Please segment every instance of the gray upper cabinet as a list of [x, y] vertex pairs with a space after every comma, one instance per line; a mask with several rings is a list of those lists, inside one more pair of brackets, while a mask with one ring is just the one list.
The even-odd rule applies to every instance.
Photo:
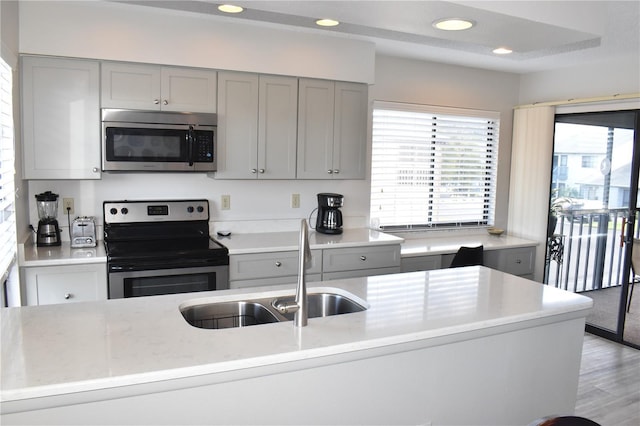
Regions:
[[218, 72], [218, 158], [216, 178], [225, 179], [294, 179], [296, 170], [297, 86], [297, 78], [293, 77], [267, 76], [247, 73], [229, 72]]
[[302, 179], [363, 179], [365, 175], [366, 151], [366, 135], [368, 100], [367, 85], [361, 84], [309, 79], [299, 79], [297, 178]]
[[187, 112], [216, 112], [216, 72], [211, 70], [139, 64], [134, 64], [114, 62], [102, 62], [101, 104], [103, 108], [114, 108]]
[[23, 179], [99, 179], [101, 175], [100, 164], [99, 65], [97, 61], [24, 56], [21, 70], [23, 138]]

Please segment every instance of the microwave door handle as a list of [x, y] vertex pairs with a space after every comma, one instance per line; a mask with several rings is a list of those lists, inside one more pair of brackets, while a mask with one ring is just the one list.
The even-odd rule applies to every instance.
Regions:
[[194, 164], [194, 151], [193, 147], [194, 143], [194, 131], [193, 126], [190, 125], [187, 137], [188, 152], [188, 156], [189, 166], [193, 166]]

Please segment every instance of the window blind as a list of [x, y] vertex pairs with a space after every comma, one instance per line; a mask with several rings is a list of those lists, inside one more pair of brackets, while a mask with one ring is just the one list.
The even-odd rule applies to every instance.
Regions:
[[15, 199], [15, 189], [14, 178], [15, 174], [14, 159], [14, 131], [12, 104], [12, 69], [0, 58], [0, 283], [3, 283], [14, 260], [17, 246], [16, 242]]
[[495, 112], [384, 102], [376, 102], [373, 109], [371, 204], [370, 213], [373, 227], [384, 229], [403, 229], [492, 225], [494, 220], [499, 131], [499, 113]]

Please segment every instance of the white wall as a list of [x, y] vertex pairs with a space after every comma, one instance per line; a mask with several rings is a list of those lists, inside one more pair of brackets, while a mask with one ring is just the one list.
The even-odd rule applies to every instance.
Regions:
[[536, 102], [561, 101], [572, 99], [611, 96], [617, 94], [627, 94], [640, 93], [640, 61], [637, 56], [633, 58], [623, 58], [605, 63], [562, 69], [558, 70], [526, 74], [521, 77], [519, 104], [528, 104]]
[[232, 22], [219, 17], [140, 6], [106, 2], [84, 1], [29, 1], [20, 1], [20, 53], [27, 53], [86, 58], [93, 58], [244, 71], [361, 82], [373, 82], [375, 47], [373, 43], [347, 38], [338, 34], [314, 30], [305, 31], [299, 30], [282, 31], [268, 26], [249, 26], [240, 19]]

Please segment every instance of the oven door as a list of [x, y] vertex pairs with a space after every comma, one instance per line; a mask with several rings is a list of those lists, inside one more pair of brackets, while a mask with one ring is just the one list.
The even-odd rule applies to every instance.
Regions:
[[214, 266], [187, 268], [161, 269], [134, 271], [124, 271], [108, 272], [109, 299], [159, 295], [205, 291], [220, 290], [229, 288], [228, 279], [228, 265]]

